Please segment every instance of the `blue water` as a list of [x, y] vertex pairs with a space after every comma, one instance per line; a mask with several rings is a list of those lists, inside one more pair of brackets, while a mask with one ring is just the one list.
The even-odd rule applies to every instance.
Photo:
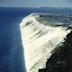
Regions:
[[40, 13], [38, 12], [42, 13], [40, 12], [45, 13], [72, 13], [72, 9], [58, 9], [54, 8], [56, 9], [52, 8], [0, 8], [0, 72], [25, 72], [24, 58], [23, 54], [24, 55], [22, 44], [21, 40], [20, 31], [19, 25], [23, 18], [31, 13], [38, 13], [36, 12]]
[[23, 52], [23, 49], [21, 41], [20, 32], [19, 25], [21, 21], [24, 16], [25, 15], [20, 15], [20, 13], [16, 13], [18, 12], [12, 10], [11, 12], [8, 8], [6, 10], [2, 9], [2, 11], [0, 8], [0, 72], [24, 72], [25, 68], [24, 70], [25, 66], [24, 68]]

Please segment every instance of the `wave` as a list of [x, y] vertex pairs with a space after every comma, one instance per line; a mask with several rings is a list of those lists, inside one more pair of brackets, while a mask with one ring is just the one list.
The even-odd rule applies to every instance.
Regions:
[[[20, 24], [21, 35], [23, 47], [24, 47], [24, 51], [25, 63], [27, 72], [38, 72], [39, 69], [44, 68], [45, 68], [47, 59], [50, 58], [51, 54], [52, 56], [52, 52], [56, 47], [56, 46], [62, 43], [63, 41], [64, 43], [64, 38], [65, 38], [67, 34], [71, 32], [71, 29], [67, 29], [69, 28], [65, 26], [62, 26], [62, 23], [58, 22], [57, 20], [50, 16], [48, 16], [48, 14], [33, 13], [23, 19], [21, 23]], [[60, 26], [56, 26], [56, 24], [59, 25], [60, 23]]]

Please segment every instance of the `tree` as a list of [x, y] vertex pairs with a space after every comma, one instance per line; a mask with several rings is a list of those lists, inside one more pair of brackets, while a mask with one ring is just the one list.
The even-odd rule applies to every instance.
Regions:
[[39, 72], [72, 72], [72, 30], [66, 37], [65, 42], [63, 42], [62, 46], [57, 47], [53, 52], [52, 56], [47, 60], [46, 64], [46, 68], [44, 69], [39, 69]]

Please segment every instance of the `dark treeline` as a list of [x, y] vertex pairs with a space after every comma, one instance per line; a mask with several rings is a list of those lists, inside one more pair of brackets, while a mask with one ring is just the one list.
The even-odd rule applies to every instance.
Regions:
[[66, 41], [62, 43], [64, 44], [60, 46], [55, 49], [52, 55], [48, 60], [46, 63], [46, 68], [44, 69], [39, 69], [39, 72], [72, 72], [72, 31], [66, 36], [65, 40]]

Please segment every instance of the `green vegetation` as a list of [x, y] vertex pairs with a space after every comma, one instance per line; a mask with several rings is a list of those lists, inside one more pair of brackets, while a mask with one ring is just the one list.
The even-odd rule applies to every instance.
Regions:
[[44, 69], [39, 69], [39, 72], [72, 72], [72, 32], [68, 34], [65, 40], [65, 42], [63, 42], [63, 45], [56, 48], [56, 51], [55, 49], [51, 57], [50, 56], [50, 60], [49, 58], [48, 61], [46, 63], [46, 68]]

